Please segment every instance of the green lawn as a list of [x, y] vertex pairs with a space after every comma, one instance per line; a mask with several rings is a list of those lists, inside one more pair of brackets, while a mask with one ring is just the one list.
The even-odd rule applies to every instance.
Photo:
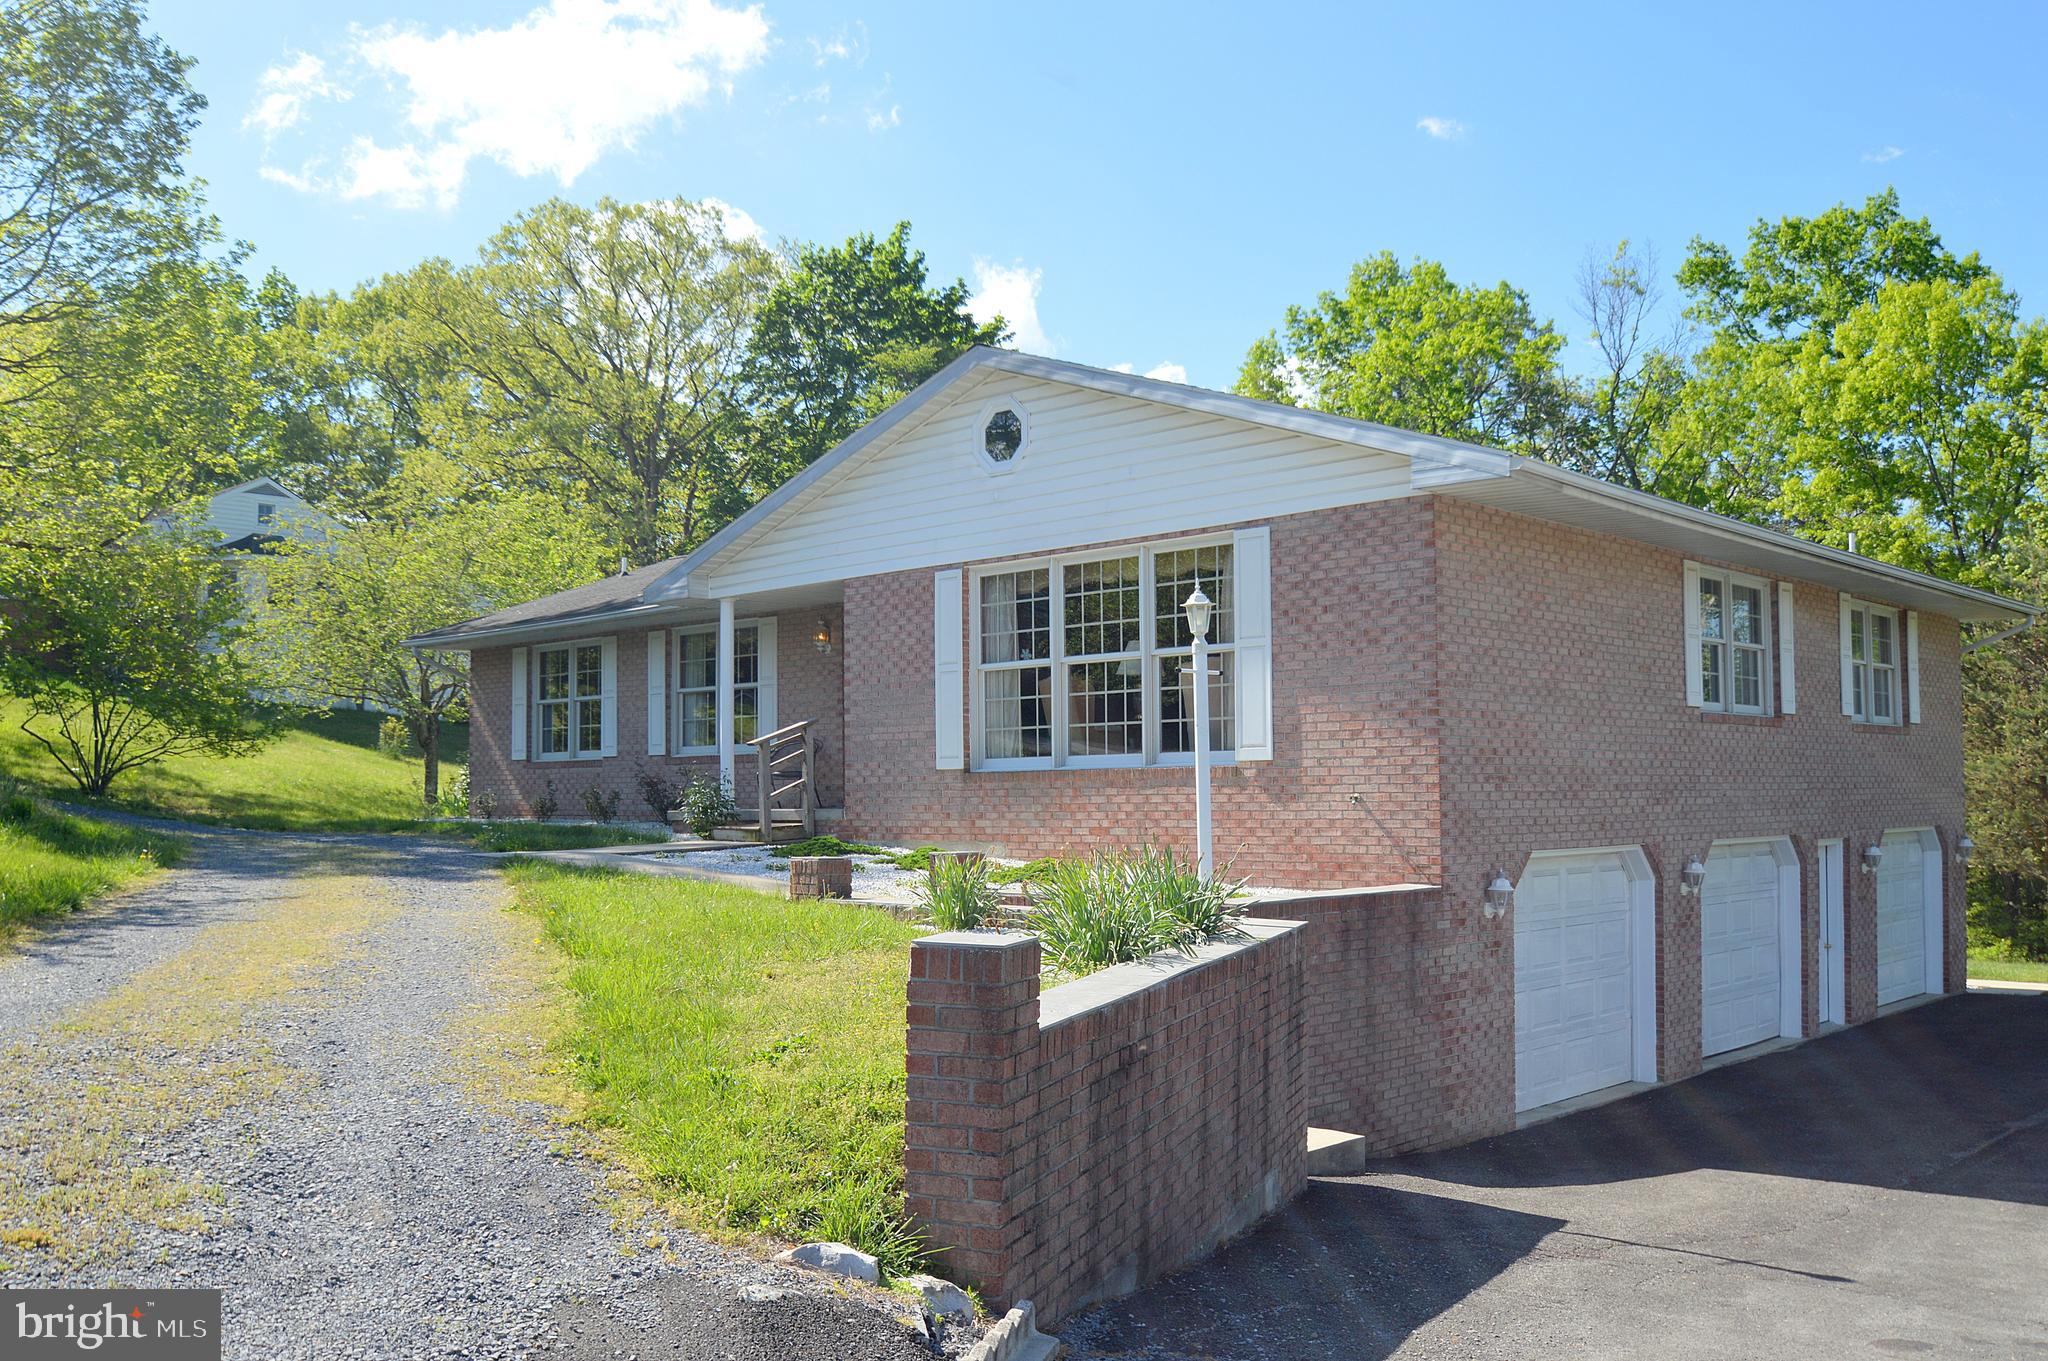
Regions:
[[568, 1042], [595, 1121], [614, 1130], [644, 1174], [699, 1226], [708, 1230], [846, 1241], [875, 1254], [894, 1273], [912, 1269], [922, 1254], [906, 1229], [901, 1207], [905, 992], [909, 944], [922, 930], [875, 910], [830, 901], [788, 901], [730, 886], [528, 862], [508, 868], [520, 904], [567, 954], [576, 1016]]
[[93, 897], [180, 858], [185, 845], [180, 839], [56, 812], [23, 794], [0, 789], [0, 941], [5, 941], [33, 920], [75, 911]]
[[[277, 742], [250, 756], [227, 759], [204, 756], [178, 757], [122, 775], [103, 805], [207, 823], [276, 830], [387, 831], [410, 828], [419, 816], [420, 761], [385, 756], [375, 746], [380, 714], [339, 712], [294, 721]], [[24, 710], [18, 701], [0, 701], [0, 771], [55, 797], [87, 803], [51, 756], [19, 727]], [[443, 779], [451, 777], [467, 760], [467, 725], [448, 725], [444, 730]]]
[[1968, 959], [1967, 975], [1971, 978], [1994, 981], [2048, 983], [2048, 963], [2027, 961], [2001, 960], [1972, 955]]

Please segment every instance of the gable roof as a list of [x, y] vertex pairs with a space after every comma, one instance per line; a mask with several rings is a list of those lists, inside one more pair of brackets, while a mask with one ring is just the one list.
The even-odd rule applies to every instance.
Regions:
[[1445, 494], [1785, 576], [1854, 591], [1968, 620], [2018, 621], [2040, 614], [2034, 606], [1617, 485], [1504, 451], [1321, 412], [1013, 351], [974, 346], [688, 554], [419, 636], [408, 645], [445, 647], [530, 634], [550, 627], [645, 616], [653, 623], [693, 596], [689, 584], [773, 533], [780, 524], [827, 492], [834, 480], [928, 418], [948, 394], [982, 373], [1003, 373], [1166, 406], [1408, 459], [1410, 492]]

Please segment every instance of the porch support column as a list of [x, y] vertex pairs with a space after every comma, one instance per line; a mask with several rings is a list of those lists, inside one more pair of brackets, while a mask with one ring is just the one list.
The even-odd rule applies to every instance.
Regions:
[[735, 611], [733, 597], [720, 597], [716, 654], [716, 736], [720, 775], [730, 789], [735, 779], [734, 702], [735, 676]]

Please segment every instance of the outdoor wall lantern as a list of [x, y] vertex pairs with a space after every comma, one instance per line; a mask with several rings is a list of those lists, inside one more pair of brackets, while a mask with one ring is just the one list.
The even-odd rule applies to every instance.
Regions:
[[1487, 919], [1496, 919], [1506, 914], [1512, 908], [1515, 890], [1513, 883], [1508, 879], [1503, 870], [1495, 869], [1484, 893], [1483, 913]]
[[1975, 845], [1974, 840], [1965, 834], [1957, 843], [1955, 852], [1957, 861], [1965, 866], [1969, 863], [1974, 853]]
[[1700, 895], [1707, 873], [1706, 868], [1697, 856], [1692, 856], [1681, 871], [1680, 894], [1690, 896]]
[[1209, 766], [1210, 762], [1208, 632], [1214, 605], [1198, 585], [1183, 604], [1191, 635], [1191, 661], [1193, 701], [1192, 723], [1195, 751], [1198, 872], [1206, 879], [1213, 871], [1213, 856]]
[[822, 653], [830, 653], [832, 649], [832, 632], [828, 621], [821, 617], [818, 621], [813, 638], [814, 646]]
[[1884, 854], [1881, 845], [1874, 843], [1865, 847], [1861, 855], [1862, 868], [1867, 872], [1874, 874], [1877, 870]]

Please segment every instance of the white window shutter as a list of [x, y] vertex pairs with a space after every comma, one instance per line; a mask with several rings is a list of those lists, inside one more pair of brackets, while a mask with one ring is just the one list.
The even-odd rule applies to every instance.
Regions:
[[1701, 708], [1704, 704], [1701, 648], [1702, 626], [1700, 611], [1700, 569], [1697, 564], [1686, 563], [1683, 570], [1685, 645], [1684, 671], [1685, 701], [1690, 707]]
[[1922, 722], [1919, 648], [1920, 632], [1919, 615], [1917, 611], [1907, 611], [1905, 617], [1905, 656], [1907, 675], [1908, 718], [1911, 723], [1917, 724]]
[[1850, 619], [1852, 607], [1850, 597], [1845, 594], [1839, 598], [1839, 635], [1841, 702], [1842, 714], [1853, 718], [1855, 714], [1854, 675], [1851, 647], [1851, 624]]
[[608, 637], [601, 641], [602, 668], [601, 673], [601, 713], [602, 731], [600, 756], [605, 757], [617, 756], [617, 656], [616, 637]]
[[777, 663], [778, 647], [777, 624], [775, 618], [764, 618], [754, 625], [757, 632], [757, 735], [764, 735], [773, 731], [779, 726], [777, 709], [778, 668]]
[[1271, 577], [1269, 528], [1263, 526], [1236, 531], [1233, 541], [1237, 720], [1236, 760], [1273, 760]]
[[529, 648], [519, 647], [511, 649], [509, 756], [511, 760], [525, 760], [528, 756], [527, 734], [529, 710], [528, 691], [529, 667]]
[[1780, 712], [1790, 715], [1797, 712], [1794, 630], [1795, 604], [1795, 589], [1791, 582], [1780, 582], [1778, 588], [1778, 660], [1780, 680]]
[[647, 711], [646, 722], [646, 749], [648, 755], [664, 755], [666, 750], [667, 704], [666, 663], [669, 634], [667, 630], [655, 629], [646, 634]]
[[936, 769], [949, 770], [965, 768], [963, 741], [965, 700], [965, 674], [962, 653], [964, 627], [963, 610], [963, 573], [958, 569], [948, 569], [934, 574], [933, 618], [934, 634], [934, 704]]

